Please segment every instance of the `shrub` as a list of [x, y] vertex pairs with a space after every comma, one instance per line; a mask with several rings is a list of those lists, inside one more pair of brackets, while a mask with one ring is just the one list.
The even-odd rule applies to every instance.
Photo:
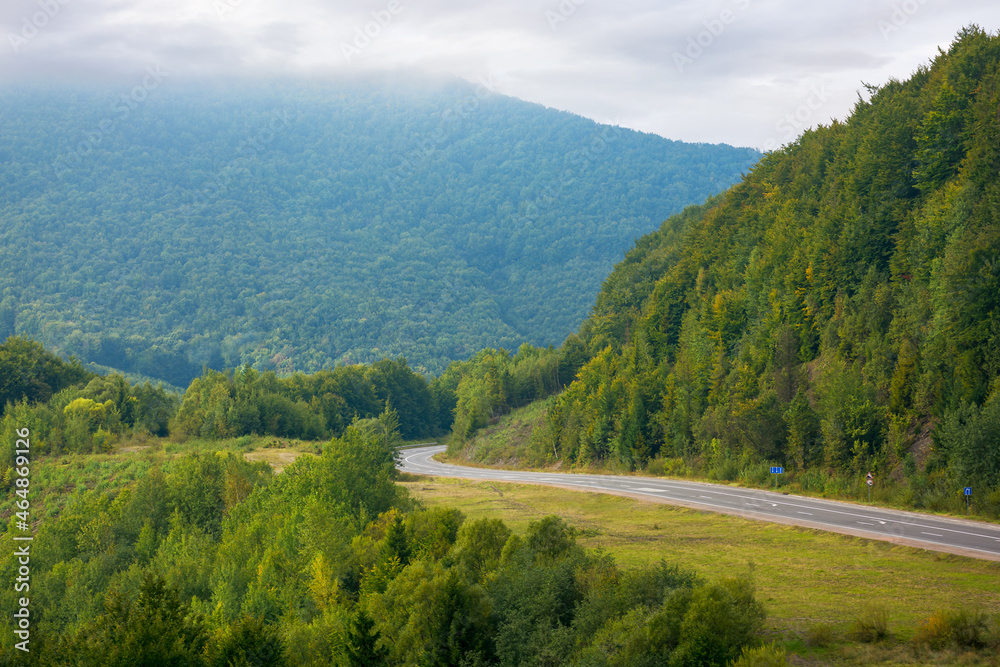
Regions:
[[686, 476], [690, 474], [690, 470], [682, 457], [673, 457], [665, 460], [665, 474], [668, 476]]
[[949, 493], [936, 490], [931, 490], [924, 494], [921, 500], [921, 505], [928, 510], [936, 512], [948, 510], [953, 503], [950, 502]]
[[939, 610], [920, 624], [913, 638], [914, 643], [925, 645], [938, 650], [951, 642], [962, 648], [983, 648], [991, 643], [989, 615], [981, 610], [960, 609], [955, 611]]
[[768, 645], [755, 648], [745, 647], [737, 660], [731, 662], [731, 667], [786, 667], [789, 665], [785, 650], [780, 647], [776, 647], [773, 643]]
[[646, 471], [649, 474], [657, 476], [665, 476], [666, 462], [662, 457], [655, 457], [657, 458], [650, 459], [647, 464]]
[[527, 545], [540, 555], [550, 559], [554, 559], [562, 557], [574, 546], [575, 542], [571, 529], [559, 516], [549, 515], [537, 521], [529, 522], [525, 537]]
[[680, 627], [679, 645], [671, 659], [671, 665], [707, 665], [724, 664], [737, 658], [744, 647], [754, 642], [762, 630], [765, 615], [763, 607], [754, 597], [754, 587], [752, 581], [746, 578], [724, 580], [714, 585], [703, 586], [695, 590]]
[[766, 464], [747, 464], [740, 473], [740, 480], [745, 484], [753, 486], [763, 486], [773, 482], [770, 472], [770, 467]]
[[916, 507], [918, 496], [910, 486], [904, 486], [902, 487], [898, 487], [890, 497], [889, 503], [894, 505], [906, 507]]
[[469, 583], [456, 568], [446, 568], [440, 563], [417, 561], [406, 568], [387, 584], [385, 592], [372, 594], [367, 599], [365, 613], [371, 617], [381, 638], [380, 645], [390, 652], [390, 664], [458, 665], [463, 658], [474, 664], [477, 656], [489, 651], [490, 601], [483, 588]]
[[987, 516], [995, 519], [1000, 517], [1000, 486], [986, 495], [984, 499], [979, 504], [979, 512]]
[[825, 490], [826, 480], [826, 476], [821, 470], [813, 469], [804, 471], [798, 474], [795, 479], [804, 491], [821, 492]]
[[658, 456], [648, 462], [646, 469], [647, 473], [658, 476], [681, 477], [688, 475], [688, 469], [682, 457], [665, 458]]
[[503, 549], [512, 533], [500, 519], [481, 518], [476, 520], [464, 523], [458, 531], [458, 537], [454, 552], [454, 556], [456, 561], [464, 564], [467, 569], [475, 574], [478, 580], [483, 574], [496, 568], [499, 563]]
[[849, 495], [852, 490], [851, 485], [849, 480], [843, 477], [837, 476], [829, 476], [824, 480], [823, 491], [823, 495], [833, 497]]
[[833, 628], [829, 624], [813, 625], [807, 629], [805, 639], [806, 645], [812, 647], [825, 647], [831, 644], [833, 640]]
[[856, 640], [869, 643], [885, 639], [889, 636], [888, 625], [888, 613], [884, 605], [876, 603], [869, 603], [864, 606], [860, 617], [852, 623], [850, 634]]
[[711, 467], [708, 474], [709, 479], [725, 481], [734, 481], [739, 478], [740, 470], [739, 464], [736, 460], [727, 457], [719, 461]]
[[920, 645], [925, 645], [934, 649], [940, 649], [947, 643], [950, 637], [950, 629], [947, 614], [943, 611], [937, 611], [919, 625], [913, 637], [913, 643]]
[[966, 648], [982, 648], [988, 644], [989, 628], [989, 617], [983, 610], [975, 610], [961, 609], [948, 615], [951, 634], [951, 638], [958, 646]]

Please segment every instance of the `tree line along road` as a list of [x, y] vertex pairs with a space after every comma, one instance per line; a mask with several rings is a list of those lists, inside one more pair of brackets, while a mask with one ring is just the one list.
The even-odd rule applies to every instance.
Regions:
[[650, 501], [780, 523], [790, 524], [1000, 562], [1000, 525], [793, 495], [713, 484], [648, 477], [546, 472], [533, 472], [459, 466], [436, 461], [431, 457], [445, 450], [444, 446], [434, 445], [406, 449], [401, 452], [400, 470], [412, 474], [557, 486], [571, 489], [624, 495]]

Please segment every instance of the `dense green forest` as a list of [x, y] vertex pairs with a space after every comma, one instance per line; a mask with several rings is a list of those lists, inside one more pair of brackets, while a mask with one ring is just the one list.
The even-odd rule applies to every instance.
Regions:
[[[445, 434], [451, 428], [462, 364], [454, 364], [447, 374], [432, 381], [410, 369], [405, 359], [384, 359], [369, 365], [356, 365], [280, 378], [272, 371], [259, 372], [245, 365], [225, 373], [206, 369], [203, 375], [193, 380], [182, 396], [150, 383], [134, 384], [119, 374], [99, 376], [85, 370], [76, 359], [67, 362], [45, 349], [40, 343], [13, 336], [0, 345], [0, 400], [5, 407], [0, 416], [0, 479], [10, 482], [17, 428], [29, 428], [35, 437], [35, 454], [92, 453], [111, 452], [119, 442], [134, 435], [219, 440], [256, 434], [311, 440], [326, 440], [339, 435], [356, 419], [374, 418], [389, 407], [399, 416], [401, 435], [409, 440]], [[537, 355], [543, 352], [524, 344], [521, 355]]]
[[[573, 529], [554, 515], [532, 523], [524, 535], [515, 534], [499, 520], [466, 521], [458, 510], [422, 510], [396, 482], [396, 414], [386, 411], [376, 419], [355, 421], [317, 457], [303, 456], [280, 475], [233, 452], [196, 452], [164, 462], [140, 461], [131, 481], [117, 488], [80, 490], [59, 514], [42, 522], [30, 544], [30, 639], [19, 663], [52, 666], [231, 665], [510, 665], [543, 664], [606, 665], [726, 665], [760, 642], [765, 612], [747, 576], [710, 582], [671, 566], [622, 570], [608, 557], [576, 546]], [[11, 582], [18, 575], [19, 557], [7, 539], [0, 570]], [[17, 609], [18, 592], [8, 585], [0, 595], [4, 609]], [[0, 645], [8, 658], [16, 653], [14, 632], [3, 632]], [[70, 470], [52, 464], [52, 485], [64, 483]]]
[[998, 267], [998, 38], [969, 27], [946, 52], [905, 81], [872, 88], [847, 120], [814, 130], [766, 158], [732, 189], [667, 220], [658, 231], [639, 239], [607, 279], [587, 321], [559, 347], [484, 348], [429, 380], [401, 358], [288, 375], [244, 365], [226, 372], [206, 371], [190, 383], [183, 397], [120, 377], [89, 377], [77, 361], [65, 366], [63, 380], [44, 380], [58, 362], [18, 337], [3, 346], [10, 359], [30, 358], [34, 370], [4, 392], [6, 432], [20, 422], [32, 424], [48, 451], [100, 451], [130, 432], [212, 439], [257, 434], [323, 439], [340, 435], [353, 418], [373, 418], [387, 406], [397, 411], [405, 438], [437, 437], [453, 428], [453, 449], [510, 410], [542, 398], [549, 404], [522, 460], [531, 464], [563, 463], [706, 474], [712, 478], [763, 481], [767, 464], [784, 464], [803, 489], [838, 494], [869, 470], [898, 493], [893, 500], [903, 505], [947, 509], [960, 503], [956, 488], [974, 486], [979, 511], [1000, 514], [1000, 333]]
[[437, 438], [449, 433], [458, 414], [456, 430], [469, 435], [510, 409], [548, 396], [570, 382], [586, 359], [580, 340], [573, 335], [562, 348], [537, 348], [524, 342], [513, 356], [505, 350], [486, 349], [467, 360], [450, 364], [444, 373], [431, 380], [411, 369], [403, 357], [281, 377], [273, 371], [258, 371], [246, 365], [223, 372], [206, 369], [180, 394], [148, 382], [134, 383], [120, 374], [98, 375], [85, 370], [77, 359], [63, 360], [37, 342], [14, 335], [0, 346], [0, 481], [11, 482], [17, 428], [29, 428], [34, 435], [37, 454], [107, 453], [131, 438], [166, 437], [178, 442], [192, 438], [213, 441], [256, 435], [318, 441], [340, 436], [354, 420], [374, 418], [389, 408], [399, 417], [399, 433], [407, 440]]
[[326, 82], [178, 82], [166, 75], [135, 99], [129, 86], [4, 86], [0, 98], [0, 340], [14, 333], [32, 337], [63, 356], [184, 387], [207, 366], [217, 370], [245, 365], [286, 375], [402, 356], [420, 373], [440, 374], [451, 361], [465, 359], [480, 349], [557, 344], [582, 321], [606, 274], [633, 240], [653, 229], [664, 217], [729, 186], [760, 157], [756, 151], [721, 145], [687, 144], [608, 125], [491, 93], [486, 85], [374, 76]]
[[[572, 384], [551, 403], [523, 458], [534, 465], [552, 462], [675, 471], [695, 470], [719, 479], [765, 482], [769, 464], [783, 464], [806, 490], [835, 492], [872, 470], [881, 484], [893, 484], [903, 505], [958, 510], [962, 486], [973, 486], [979, 508], [996, 517], [1000, 510], [1000, 38], [970, 26], [942, 53], [908, 79], [871, 87], [846, 121], [819, 127], [762, 159], [741, 184], [666, 221], [660, 230], [640, 239], [606, 280], [589, 318], [569, 341], [589, 359]], [[510, 409], [500, 391], [482, 414]], [[459, 392], [457, 424], [471, 421], [460, 413], [468, 401]], [[489, 386], [488, 373], [465, 383]]]
[[[440, 172], [488, 203], [503, 180], [485, 164], [512, 172], [538, 157], [525, 137], [539, 109], [490, 95], [440, 132], [442, 90], [430, 95], [344, 92], [334, 106], [326, 88], [295, 87], [298, 119], [259, 148], [239, 144], [289, 91], [279, 86], [226, 90], [232, 98], [165, 93], [116, 122], [87, 153], [58, 163], [59, 188], [33, 176], [58, 141], [40, 139], [17, 104], [59, 99], [65, 91], [18, 90], [5, 95], [4, 142], [18, 128], [17, 150], [5, 154], [2, 333], [26, 332], [0, 343], [0, 483], [7, 492], [0, 572], [14, 582], [20, 567], [12, 536], [25, 530], [15, 510], [17, 428], [31, 431], [32, 504], [30, 655], [33, 664], [344, 665], [728, 665], [761, 642], [764, 612], [749, 575], [711, 582], [670, 566], [628, 570], [575, 544], [575, 530], [554, 516], [533, 522], [522, 536], [493, 520], [466, 521], [459, 511], [421, 509], [397, 483], [400, 440], [451, 434], [456, 455], [505, 413], [535, 401], [537, 421], [518, 457], [527, 465], [590, 466], [756, 482], [776, 463], [803, 489], [834, 495], [872, 471], [898, 505], [956, 510], [963, 485], [975, 488], [977, 513], [1000, 514], [1000, 38], [971, 27], [910, 79], [871, 87], [848, 119], [815, 129], [762, 159], [738, 185], [680, 213], [637, 241], [605, 281], [587, 320], [558, 347], [536, 345], [517, 327], [457, 343], [469, 312], [505, 312], [496, 322], [534, 322], [572, 286], [554, 281], [558, 269], [597, 271], [601, 261], [587, 244], [626, 233], [623, 220], [593, 208], [570, 219], [587, 233], [577, 239], [556, 224], [564, 197], [580, 202], [560, 157], [552, 167], [560, 193], [550, 201], [529, 190], [506, 193], [508, 228], [472, 198], [463, 215], [432, 210], [425, 197]], [[340, 140], [379, 136], [386, 125], [407, 148], [370, 150], [381, 172], [361, 172], [348, 194], [320, 152]], [[277, 474], [216, 443], [253, 434], [329, 441]], [[133, 455], [94, 485], [81, 482], [79, 466], [140, 435], [201, 443], [182, 456]], [[578, 179], [635, 177], [655, 202], [640, 145], [631, 153], [591, 157]], [[38, 104], [56, 139], [76, 133], [65, 112], [100, 129], [100, 98], [80, 92], [69, 106]], [[498, 264], [500, 231], [515, 239], [539, 283], [494, 293], [494, 276], [515, 277]], [[404, 290], [398, 302], [375, 289], [433, 289], [437, 266], [461, 295], [437, 310]], [[392, 252], [319, 263], [332, 252], [328, 237], [345, 248], [392, 239]], [[185, 392], [89, 370], [81, 360], [177, 381]], [[370, 178], [387, 176], [380, 192], [402, 197], [381, 217], [366, 218], [360, 201], [377, 197]], [[623, 186], [593, 180], [623, 211], [637, 206]], [[597, 126], [565, 116], [565, 141], [584, 141]], [[290, 168], [303, 154], [322, 165], [323, 184]], [[15, 259], [28, 251], [64, 263], [39, 271]], [[330, 323], [331, 291], [338, 290], [350, 326]], [[289, 212], [316, 200], [338, 214], [296, 217]], [[414, 367], [386, 342], [413, 340]], [[421, 130], [439, 138], [416, 154], [409, 143]], [[610, 129], [603, 141], [642, 142], [637, 134]], [[443, 327], [434, 335], [406, 330], [403, 320]], [[455, 231], [462, 215], [492, 232]], [[3, 608], [18, 609], [16, 590], [0, 592]], [[3, 658], [13, 654], [14, 633], [0, 634]], [[199, 167], [186, 174], [174, 170], [194, 156]], [[414, 251], [427, 273], [409, 272]], [[473, 147], [491, 159], [471, 161]]]

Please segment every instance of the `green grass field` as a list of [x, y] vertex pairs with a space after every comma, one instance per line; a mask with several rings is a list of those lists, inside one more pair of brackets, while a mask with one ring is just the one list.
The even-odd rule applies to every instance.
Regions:
[[[514, 531], [523, 531], [528, 522], [555, 513], [580, 530], [579, 542], [588, 548], [603, 549], [625, 566], [667, 561], [691, 569], [710, 580], [752, 569], [760, 599], [767, 605], [771, 637], [798, 656], [796, 664], [945, 664], [998, 665], [997, 656], [953, 651], [922, 653], [908, 643], [920, 622], [942, 609], [980, 609], [992, 614], [995, 624], [1000, 618], [1000, 564], [841, 535], [646, 502], [623, 497], [538, 486], [437, 478], [412, 478], [403, 483], [424, 505], [458, 507], [468, 518], [501, 517]], [[883, 602], [888, 611], [891, 640], [871, 645], [849, 640], [849, 629], [866, 603]], [[828, 647], [808, 647], [804, 639], [816, 633], [833, 633]]]

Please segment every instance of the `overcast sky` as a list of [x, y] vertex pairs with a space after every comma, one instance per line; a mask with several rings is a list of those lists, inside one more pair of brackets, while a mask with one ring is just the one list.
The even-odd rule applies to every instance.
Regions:
[[486, 81], [498, 92], [611, 123], [686, 141], [720, 142], [766, 149], [791, 141], [805, 127], [847, 117], [864, 83], [882, 83], [891, 78], [904, 79], [948, 45], [963, 26], [974, 23], [995, 34], [1000, 27], [999, 0], [707, 0], [697, 1], [589, 0], [514, 0], [481, 2], [457, 0], [0, 0], [0, 80], [66, 78], [76, 81], [111, 75], [138, 83], [152, 68], [175, 81], [198, 75], [307, 75], [412, 68]]

